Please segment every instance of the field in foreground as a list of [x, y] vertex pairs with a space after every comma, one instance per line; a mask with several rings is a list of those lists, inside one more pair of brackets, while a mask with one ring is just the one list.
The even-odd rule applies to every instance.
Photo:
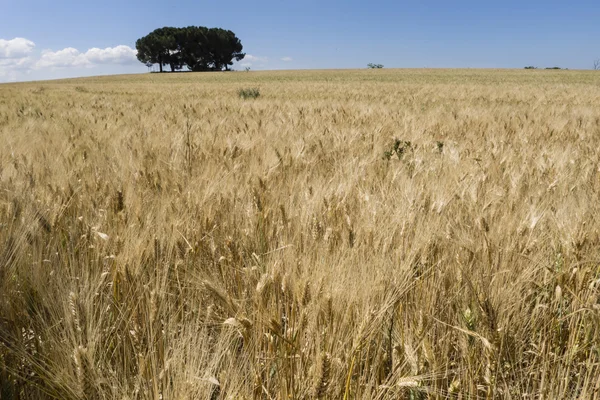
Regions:
[[[0, 86], [0, 399], [251, 399], [600, 398], [600, 73], [565, 71], [383, 70], [225, 73], [124, 76]], [[259, 87], [260, 98], [242, 100], [238, 89]]]

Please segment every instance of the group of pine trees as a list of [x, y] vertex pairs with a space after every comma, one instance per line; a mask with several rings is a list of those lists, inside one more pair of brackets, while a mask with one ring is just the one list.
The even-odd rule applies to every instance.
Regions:
[[172, 72], [186, 68], [192, 71], [214, 71], [229, 70], [229, 66], [233, 65], [233, 60], [239, 61], [243, 59], [245, 55], [242, 51], [243, 47], [240, 41], [232, 31], [219, 28], [209, 28], [198, 26], [191, 26], [183, 28], [166, 27], [157, 29], [136, 41], [137, 57], [141, 62], [149, 66], [157, 63], [163, 73], [163, 66], [170, 66]]

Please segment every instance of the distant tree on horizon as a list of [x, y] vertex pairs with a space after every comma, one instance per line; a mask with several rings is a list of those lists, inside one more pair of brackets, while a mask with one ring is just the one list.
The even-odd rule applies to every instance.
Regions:
[[150, 64], [158, 64], [161, 73], [164, 65], [170, 66], [171, 72], [181, 70], [185, 67], [192, 71], [214, 71], [229, 70], [229, 66], [233, 65], [233, 60], [241, 61], [245, 56], [241, 42], [232, 31], [219, 28], [209, 28], [198, 26], [191, 26], [183, 28], [165, 27], [157, 29], [136, 41], [137, 57], [139, 61], [147, 65]]

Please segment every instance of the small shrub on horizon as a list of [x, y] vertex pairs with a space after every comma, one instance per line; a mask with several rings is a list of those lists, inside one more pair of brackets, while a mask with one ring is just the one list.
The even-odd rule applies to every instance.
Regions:
[[444, 142], [442, 141], [436, 141], [436, 143], [437, 149], [439, 153], [442, 153], [444, 148]]
[[260, 92], [258, 88], [249, 88], [245, 89], [239, 89], [238, 92], [239, 97], [243, 99], [255, 99], [259, 97], [260, 96]]
[[396, 138], [393, 144], [390, 149], [384, 152], [384, 158], [389, 161], [394, 154], [401, 160], [406, 151], [412, 149], [412, 143], [409, 141], [404, 141]]

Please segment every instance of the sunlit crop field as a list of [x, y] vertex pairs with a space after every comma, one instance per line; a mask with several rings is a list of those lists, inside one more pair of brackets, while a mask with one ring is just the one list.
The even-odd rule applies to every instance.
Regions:
[[[0, 85], [0, 399], [476, 399], [600, 399], [600, 73], [567, 71], [447, 70], [352, 70], [153, 74]], [[240, 98], [238, 90], [257, 88], [258, 98]]]

